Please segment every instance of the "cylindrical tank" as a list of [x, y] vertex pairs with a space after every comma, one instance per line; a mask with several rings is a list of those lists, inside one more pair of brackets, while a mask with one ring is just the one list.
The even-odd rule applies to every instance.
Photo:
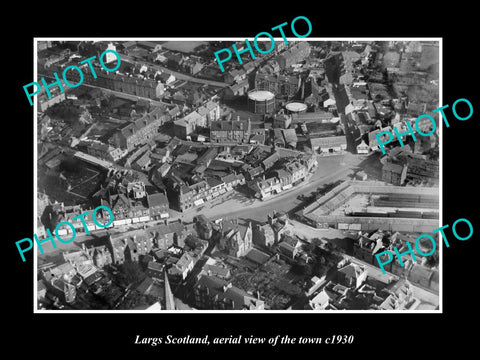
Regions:
[[274, 112], [275, 108], [275, 97], [273, 93], [269, 91], [259, 90], [253, 90], [248, 93], [248, 107], [249, 111], [258, 114], [263, 114], [270, 113]]
[[287, 104], [286, 104], [285, 108], [286, 108], [288, 114], [301, 113], [302, 113], [306, 112], [307, 106], [306, 104], [298, 102], [291, 102]]

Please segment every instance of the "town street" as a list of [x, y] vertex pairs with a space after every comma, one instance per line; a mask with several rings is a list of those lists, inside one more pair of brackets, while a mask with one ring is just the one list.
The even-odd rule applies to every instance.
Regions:
[[222, 197], [205, 204], [203, 207], [197, 208], [178, 215], [183, 221], [191, 222], [196, 215], [202, 214], [211, 219], [226, 217], [237, 218], [246, 218], [262, 222], [267, 220], [267, 215], [272, 213], [274, 210], [288, 212], [302, 203], [296, 198], [301, 194], [307, 194], [326, 184], [333, 183], [339, 180], [350, 180], [361, 162], [365, 160], [368, 156], [359, 156], [346, 153], [339, 155], [335, 155], [324, 157], [318, 156], [317, 159], [319, 163], [317, 170], [308, 183], [299, 186], [265, 201], [254, 199], [235, 191], [226, 194]]

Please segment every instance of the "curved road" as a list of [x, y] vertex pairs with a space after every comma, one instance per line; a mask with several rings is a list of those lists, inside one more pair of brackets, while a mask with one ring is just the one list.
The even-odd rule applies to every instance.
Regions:
[[337, 169], [329, 173], [322, 172], [322, 158], [318, 157], [319, 164], [317, 170], [308, 183], [264, 201], [249, 198], [244, 195], [237, 192], [223, 195], [223, 203], [217, 204], [218, 199], [204, 205], [203, 209], [193, 209], [183, 214], [179, 214], [178, 217], [187, 222], [193, 221], [193, 217], [197, 215], [202, 214], [210, 219], [214, 219], [223, 217], [234, 218], [246, 218], [263, 222], [267, 220], [267, 215], [275, 210], [288, 212], [301, 203], [297, 198], [298, 195], [311, 192], [317, 189], [317, 187], [340, 180], [350, 180], [349, 175], [355, 173], [355, 168], [366, 158], [363, 156], [356, 156], [348, 153], [344, 155], [331, 156], [329, 160], [333, 158], [341, 163], [336, 165]]

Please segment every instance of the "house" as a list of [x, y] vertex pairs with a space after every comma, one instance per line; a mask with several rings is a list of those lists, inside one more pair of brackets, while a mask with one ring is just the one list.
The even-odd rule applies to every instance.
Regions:
[[274, 115], [273, 122], [273, 128], [277, 128], [288, 129], [292, 121], [292, 116], [287, 114], [279, 113], [281, 114], [278, 114]]
[[236, 257], [244, 257], [253, 246], [252, 229], [251, 222], [246, 223], [240, 220], [236, 219], [234, 220], [222, 220], [221, 225], [221, 232], [222, 236], [218, 245], [219, 250], [225, 251], [230, 255]]
[[249, 89], [249, 84], [248, 79], [244, 79], [237, 83], [235, 83], [223, 89], [221, 95], [222, 93], [222, 98], [225, 100], [230, 100], [238, 96], [243, 96], [247, 94]]
[[187, 58], [183, 60], [180, 64], [185, 72], [189, 73], [190, 74], [195, 75], [203, 69], [204, 65], [196, 59], [195, 60], [192, 56], [191, 58]]
[[[434, 270], [417, 263], [413, 264], [408, 273], [408, 280], [412, 282], [420, 285], [425, 288], [432, 289], [432, 280], [434, 277], [435, 273], [437, 273], [436, 276], [438, 279], [438, 270]], [[438, 290], [438, 283], [437, 288]]]
[[241, 68], [242, 69], [234, 69], [224, 73], [223, 80], [226, 84], [238, 83], [246, 79], [246, 75], [247, 75], [245, 70]]
[[55, 279], [62, 279], [68, 283], [73, 282], [73, 278], [77, 275], [77, 272], [73, 265], [69, 262], [64, 263], [44, 270], [42, 270], [42, 276], [46, 283], [51, 283]]
[[187, 137], [195, 132], [199, 128], [203, 128], [207, 126], [207, 121], [205, 116], [200, 115], [197, 111], [194, 111], [182, 118], [174, 121], [174, 132], [175, 136], [181, 139], [187, 139]]
[[282, 133], [286, 147], [288, 147], [292, 149], [295, 149], [297, 145], [297, 141], [298, 141], [295, 129], [282, 129]]
[[132, 165], [131, 165], [134, 170], [141, 171], [148, 171], [151, 167], [152, 160], [151, 157], [152, 151], [148, 150], [143, 153], [143, 154], [133, 161]]
[[266, 224], [260, 225], [256, 225], [252, 232], [253, 237], [252, 237], [254, 244], [262, 246], [267, 247], [274, 245], [275, 241], [275, 235], [271, 225], [267, 223]]
[[366, 263], [375, 264], [377, 261], [375, 256], [383, 247], [382, 238], [373, 239], [363, 235], [360, 235], [359, 238], [354, 241], [353, 246], [353, 255], [355, 258], [368, 262]]
[[246, 120], [242, 120], [238, 117], [236, 121], [232, 120], [228, 121], [212, 121], [210, 125], [210, 141], [213, 143], [225, 142], [248, 143], [251, 133], [251, 123], [250, 119]]
[[264, 199], [268, 198], [273, 195], [275, 195], [281, 192], [283, 184], [278, 177], [272, 177], [267, 179], [257, 179], [252, 181], [248, 184], [249, 188], [256, 198]]
[[310, 55], [311, 49], [310, 45], [305, 41], [298, 41], [292, 46], [280, 54], [275, 59], [279, 65], [282, 70], [302, 61], [306, 59]]
[[169, 203], [166, 195], [162, 193], [156, 193], [152, 194], [147, 194], [147, 201], [149, 209], [151, 219], [156, 220], [169, 218], [170, 214], [169, 213]]
[[278, 249], [280, 253], [288, 258], [293, 259], [296, 257], [301, 247], [301, 242], [295, 237], [285, 235], [282, 237], [282, 241], [278, 244]]
[[143, 230], [134, 230], [122, 233], [109, 233], [109, 243], [113, 257], [113, 264], [122, 264], [126, 261], [139, 262], [139, 256], [148, 254], [154, 246], [153, 239], [146, 234]]
[[76, 287], [73, 285], [62, 279], [54, 279], [48, 284], [50, 288], [49, 290], [57, 296], [63, 301], [67, 303], [71, 303], [75, 301], [76, 295]]
[[261, 163], [265, 171], [271, 168], [280, 158], [279, 152], [277, 151], [275, 151], [266, 158]]
[[37, 282], [37, 300], [39, 300], [44, 299], [46, 294], [47, 288], [45, 284], [44, 280], [40, 279]]
[[94, 264], [97, 268], [101, 269], [105, 266], [109, 265], [113, 263], [112, 255], [109, 249], [104, 245], [100, 245], [102, 246], [99, 246], [88, 249], [90, 251], [94, 250], [93, 251], [92, 255]]
[[226, 267], [206, 263], [203, 267], [202, 269], [202, 273], [209, 276], [212, 276], [225, 280], [231, 277], [230, 269]]
[[274, 236], [273, 240], [275, 244], [280, 242], [283, 235], [288, 229], [289, 222], [288, 215], [285, 213], [280, 211], [278, 212], [274, 210], [272, 214], [267, 214], [267, 220], [273, 231]]
[[162, 73], [158, 75], [158, 79], [164, 84], [168, 86], [175, 82], [176, 79], [174, 75], [170, 73], [164, 72], [162, 72]]
[[281, 95], [291, 97], [295, 95], [299, 89], [300, 85], [300, 79], [293, 75], [289, 75], [269, 74], [257, 72], [255, 76], [255, 89], [260, 90], [270, 91], [276, 95]]
[[121, 149], [126, 149], [131, 152], [136, 146], [145, 144], [152, 140], [157, 133], [160, 126], [170, 119], [168, 114], [162, 107], [157, 107], [150, 112], [139, 118], [131, 120], [117, 130], [109, 140], [109, 143]]
[[384, 310], [399, 310], [408, 309], [408, 306], [414, 301], [415, 301], [413, 289], [409, 282], [407, 280], [403, 285], [394, 292], [393, 292], [379, 305], [379, 309]]
[[309, 305], [311, 309], [316, 310], [325, 310], [336, 309], [334, 305], [339, 297], [341, 297], [339, 295], [326, 289], [324, 289], [321, 291], [309, 301]]
[[214, 276], [202, 275], [193, 288], [193, 300], [195, 304], [195, 307], [202, 309], [231, 310], [264, 310], [264, 302], [245, 292], [245, 291], [234, 286], [231, 283]]
[[179, 247], [183, 247], [185, 239], [187, 236], [187, 231], [185, 225], [178, 221], [175, 222], [170, 222], [165, 224], [161, 224], [149, 227], [145, 230], [148, 234], [148, 236], [152, 238], [157, 248], [162, 249], [167, 249], [174, 245]]
[[[369, 146], [372, 151], [379, 150], [381, 150], [380, 149], [376, 135], [382, 132], [387, 131], [391, 133], [393, 133], [393, 129], [389, 126], [381, 129], [377, 129], [373, 131], [369, 132], [368, 136], [369, 142]], [[380, 136], [382, 143], [386, 143], [389, 138], [387, 133], [385, 133]]]
[[184, 252], [178, 261], [169, 269], [168, 270], [168, 274], [171, 275], [176, 276], [180, 276], [184, 281], [188, 274], [191, 270], [192, 270], [195, 263], [195, 259], [188, 252]]
[[338, 152], [345, 151], [347, 147], [347, 142], [345, 134], [340, 136], [331, 136], [312, 138], [309, 139], [312, 150], [317, 151], [320, 153], [333, 153]]
[[349, 287], [353, 287], [355, 289], [359, 288], [362, 284], [367, 278], [368, 270], [365, 266], [361, 266], [353, 263], [351, 263], [338, 270], [338, 276], [339, 282]]
[[383, 165], [382, 170], [382, 181], [389, 183], [399, 186], [404, 184], [406, 178], [407, 172], [407, 166], [403, 166], [395, 163], [388, 162]]
[[356, 148], [357, 150], [357, 154], [368, 154], [370, 149], [369, 144], [368, 146], [362, 138], [360, 145], [359, 143]]
[[110, 144], [106, 144], [96, 141], [91, 141], [86, 145], [88, 154], [99, 158], [108, 161], [115, 162], [121, 159], [125, 153], [122, 149], [114, 147]]

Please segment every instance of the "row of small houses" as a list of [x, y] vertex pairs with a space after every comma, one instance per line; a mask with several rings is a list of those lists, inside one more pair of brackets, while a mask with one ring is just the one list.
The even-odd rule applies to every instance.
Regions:
[[[133, 201], [123, 194], [109, 196], [108, 200], [102, 199], [100, 204], [109, 207], [114, 215], [114, 219], [110, 225], [106, 227], [99, 227], [93, 220], [93, 209], [83, 209], [81, 205], [66, 206], [62, 203], [57, 203], [52, 205], [52, 213], [50, 221], [51, 225], [51, 233], [60, 222], [68, 222], [72, 224], [76, 233], [82, 233], [86, 232], [85, 227], [90, 231], [102, 230], [113, 227], [145, 222], [153, 220], [161, 220], [170, 218], [168, 199], [163, 193], [156, 193], [147, 195], [146, 206], [137, 201]], [[109, 214], [103, 208], [96, 213], [97, 222], [104, 224], [108, 223], [110, 219]], [[63, 236], [73, 232], [70, 226], [58, 227], [58, 235]], [[47, 235], [45, 226], [40, 223], [37, 229], [37, 236], [44, 239]], [[78, 216], [86, 212], [86, 216]]]

